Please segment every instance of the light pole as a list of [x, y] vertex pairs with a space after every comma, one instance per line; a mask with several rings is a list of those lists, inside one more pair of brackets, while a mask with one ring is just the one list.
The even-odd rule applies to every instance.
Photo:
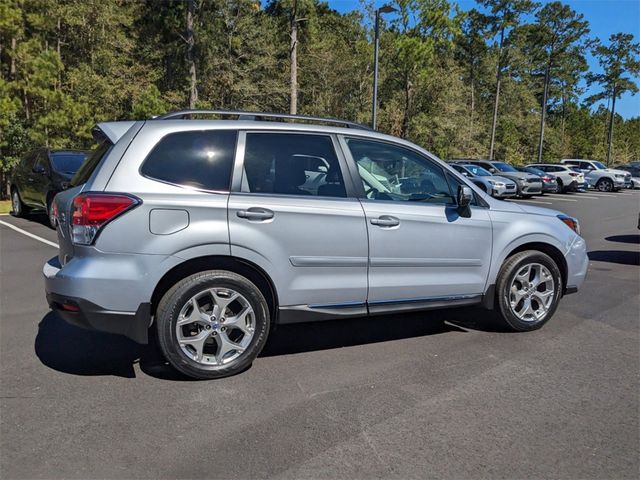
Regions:
[[377, 110], [377, 98], [378, 76], [378, 65], [379, 43], [379, 27], [380, 15], [383, 13], [390, 13], [398, 10], [387, 4], [375, 10], [374, 42], [374, 67], [373, 90], [372, 115], [372, 128], [376, 130]]

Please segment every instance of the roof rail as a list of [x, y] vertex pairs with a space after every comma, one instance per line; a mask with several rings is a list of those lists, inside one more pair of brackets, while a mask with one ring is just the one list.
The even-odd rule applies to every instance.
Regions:
[[300, 115], [257, 112], [236, 111], [226, 110], [205, 110], [192, 109], [188, 110], [175, 111], [162, 115], [153, 118], [153, 120], [182, 119], [186, 119], [193, 115], [209, 115], [232, 116], [238, 116], [237, 120], [260, 120], [266, 118], [280, 119], [299, 120], [314, 122], [332, 123], [349, 128], [372, 130], [369, 126], [333, 118], [328, 118]]

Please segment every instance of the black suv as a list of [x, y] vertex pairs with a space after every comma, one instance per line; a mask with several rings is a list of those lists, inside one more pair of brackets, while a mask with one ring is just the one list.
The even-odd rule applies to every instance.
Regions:
[[43, 148], [32, 151], [26, 155], [15, 167], [10, 180], [13, 215], [21, 216], [31, 210], [43, 210], [47, 212], [50, 225], [55, 228], [55, 215], [51, 208], [52, 200], [57, 193], [68, 188], [70, 181], [85, 160], [87, 152], [79, 150], [54, 150]]

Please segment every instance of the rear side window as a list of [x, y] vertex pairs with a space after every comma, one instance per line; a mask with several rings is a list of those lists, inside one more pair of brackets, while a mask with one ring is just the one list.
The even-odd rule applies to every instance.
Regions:
[[243, 192], [288, 195], [336, 197], [346, 197], [346, 190], [338, 159], [335, 153], [332, 141], [329, 136], [322, 135], [283, 133], [248, 133], [247, 137], [244, 164]]
[[229, 191], [230, 181], [236, 143], [237, 132], [226, 130], [222, 131], [193, 131], [172, 133], [162, 138], [146, 158], [140, 170], [141, 174], [149, 178], [177, 185], [215, 191]]
[[71, 181], [71, 186], [77, 186], [86, 183], [96, 168], [100, 163], [102, 159], [106, 156], [113, 146], [110, 140], [104, 140], [96, 149], [90, 152], [85, 162], [84, 162]]

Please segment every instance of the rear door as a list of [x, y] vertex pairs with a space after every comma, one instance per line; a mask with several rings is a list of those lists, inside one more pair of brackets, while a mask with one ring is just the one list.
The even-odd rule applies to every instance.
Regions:
[[471, 215], [465, 219], [457, 210], [455, 194], [459, 181], [434, 161], [413, 150], [393, 143], [357, 138], [344, 138], [342, 143], [363, 184], [365, 197], [362, 201], [366, 216], [369, 239], [370, 264], [368, 301], [370, 310], [374, 312], [405, 305], [409, 308], [442, 302], [459, 301], [477, 301], [484, 291], [491, 260], [492, 226], [487, 208], [477, 205], [471, 206]]
[[249, 132], [240, 133], [233, 192], [230, 196], [228, 213], [232, 255], [247, 259], [262, 267], [273, 279], [278, 293], [282, 321], [294, 321], [306, 313], [365, 314], [366, 310], [368, 244], [364, 213], [358, 200], [351, 195], [353, 186], [335, 147], [337, 141], [332, 135], [289, 132]]
[[30, 205], [39, 206], [43, 206], [47, 188], [49, 183], [50, 169], [47, 152], [44, 150], [39, 150], [34, 157], [33, 162], [27, 173], [23, 200]]

